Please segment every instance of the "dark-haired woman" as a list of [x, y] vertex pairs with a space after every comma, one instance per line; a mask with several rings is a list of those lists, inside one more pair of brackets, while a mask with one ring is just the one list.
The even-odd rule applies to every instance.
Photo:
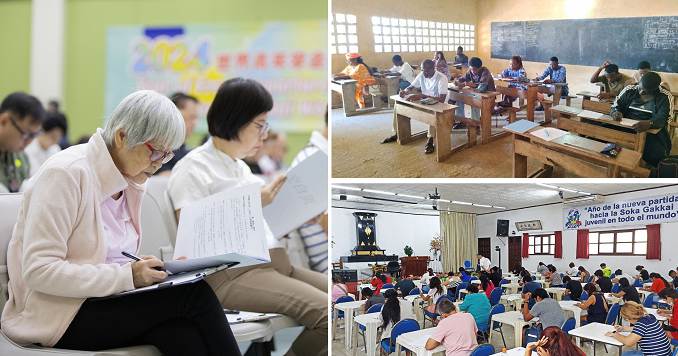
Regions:
[[355, 100], [358, 104], [360, 108], [365, 108], [365, 104], [364, 95], [367, 90], [367, 86], [377, 84], [376, 80], [372, 75], [372, 69], [366, 64], [364, 62], [360, 54], [356, 53], [346, 53], [346, 60], [348, 65], [339, 73], [334, 76], [334, 79], [338, 80], [345, 79], [352, 79], [357, 81], [356, 83]]
[[425, 302], [429, 302], [429, 305], [426, 310], [432, 313], [435, 313], [435, 306], [438, 300], [444, 294], [444, 290], [442, 286], [441, 281], [438, 277], [432, 277], [429, 282], [430, 291], [426, 295], [420, 294], [421, 299]]
[[605, 323], [608, 311], [608, 306], [603, 293], [599, 292], [595, 284], [593, 283], [589, 283], [585, 285], [584, 289], [589, 295], [588, 299], [576, 304], [575, 305], [584, 310], [587, 310], [587, 314], [586, 319], [588, 323], [594, 322]]
[[[513, 56], [511, 59], [510, 66], [500, 73], [500, 77], [515, 80], [515, 82], [511, 82], [508, 87], [511, 88], [516, 88], [520, 90], [526, 91], [527, 87], [523, 84], [519, 83], [521, 82], [528, 81], [526, 73], [523, 67], [522, 58], [519, 56]], [[498, 103], [499, 109], [503, 109], [500, 107], [511, 107], [516, 98], [512, 96], [504, 95], [503, 100]]]
[[450, 77], [449, 68], [444, 55], [442, 51], [438, 51], [436, 52], [435, 52], [433, 60], [435, 64], [435, 67], [436, 71], [440, 72], [444, 74], [445, 74], [449, 81]]
[[397, 296], [397, 291], [391, 289], [384, 292], [385, 301], [380, 314], [381, 319], [382, 323], [381, 327], [382, 329], [381, 339], [390, 339], [393, 326], [399, 321], [401, 320], [401, 310], [400, 301]]
[[[207, 123], [211, 137], [205, 144], [196, 148], [179, 161], [172, 171], [168, 184], [168, 191], [179, 218], [181, 209], [198, 200], [229, 189], [250, 184], [260, 184], [262, 206], [271, 203], [284, 182], [284, 178], [277, 178], [265, 187], [260, 179], [253, 175], [242, 159], [260, 149], [268, 132], [268, 113], [273, 109], [273, 99], [268, 90], [252, 79], [233, 78], [221, 84], [207, 114]], [[221, 302], [224, 308], [260, 312], [280, 313], [290, 317], [306, 327], [292, 345], [290, 352], [297, 355], [314, 354], [327, 347], [327, 276], [317, 272], [291, 266], [285, 249], [270, 231], [266, 231], [269, 252], [272, 263], [250, 267], [244, 267], [213, 274], [207, 280]]]
[[617, 293], [613, 293], [611, 294], [618, 298], [622, 298], [625, 302], [629, 301], [633, 301], [640, 304], [640, 297], [638, 292], [636, 288], [631, 285], [626, 277], [619, 279], [620, 291]]

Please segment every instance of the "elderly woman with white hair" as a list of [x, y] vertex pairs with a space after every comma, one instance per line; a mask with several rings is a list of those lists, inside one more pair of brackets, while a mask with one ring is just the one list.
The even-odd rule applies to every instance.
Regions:
[[24, 194], [13, 235], [8, 248], [9, 298], [2, 314], [2, 330], [16, 343], [82, 350], [97, 350], [147, 344], [154, 345], [165, 355], [241, 355], [217, 297], [205, 281], [113, 298], [96, 299], [162, 281], [167, 277], [162, 261], [152, 256], [145, 256], [139, 261], [131, 261], [122, 255], [123, 251], [136, 253], [140, 245], [140, 208], [145, 182], [164, 163], [171, 159], [172, 153], [184, 140], [184, 123], [180, 113], [169, 99], [153, 91], [138, 91], [127, 96], [114, 111], [103, 129], [98, 129], [88, 143], [71, 147], [55, 155], [43, 165]]

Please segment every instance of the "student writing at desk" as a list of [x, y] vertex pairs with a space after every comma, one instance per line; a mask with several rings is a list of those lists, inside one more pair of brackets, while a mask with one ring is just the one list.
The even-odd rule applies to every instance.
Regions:
[[469, 60], [467, 56], [463, 53], [463, 48], [464, 47], [460, 46], [457, 49], [455, 58], [454, 59], [454, 63], [455, 65], [459, 64], [464, 66], [468, 66], [468, 62]]
[[[604, 83], [605, 91], [600, 93], [597, 97], [602, 101], [611, 102], [626, 86], [635, 84], [635, 81], [631, 77], [619, 72], [619, 67], [615, 64], [605, 61], [593, 74], [590, 80], [591, 83]], [[605, 71], [604, 75], [599, 75], [603, 70]]]
[[[500, 73], [501, 78], [509, 78], [513, 79], [527, 81], [527, 76], [524, 68], [523, 67], [522, 58], [519, 56], [513, 56], [511, 59], [510, 66]], [[513, 102], [515, 101], [516, 97], [509, 96], [505, 95], [502, 101], [497, 104], [501, 107], [511, 107]], [[509, 84], [509, 88], [517, 88], [521, 90], [527, 90], [527, 87], [523, 84], [512, 82]]]
[[661, 77], [656, 73], [650, 72], [642, 76], [640, 83], [634, 86], [626, 86], [615, 100], [611, 108], [611, 117], [616, 120], [620, 120], [624, 117], [640, 121], [634, 125], [634, 129], [640, 132], [652, 129], [661, 129], [657, 134], [647, 133], [642, 159], [651, 166], [656, 167], [659, 162], [670, 154], [671, 142], [667, 129], [667, 124], [673, 109], [671, 93], [660, 87]]
[[395, 65], [384, 74], [392, 74], [400, 76], [399, 86], [401, 90], [405, 89], [410, 86], [414, 79], [414, 71], [410, 64], [404, 61], [400, 55], [397, 54], [392, 57], [392, 63]]
[[363, 60], [360, 54], [356, 53], [347, 53], [345, 56], [348, 64], [342, 71], [334, 76], [334, 80], [349, 79], [357, 80], [356, 86], [355, 99], [359, 106], [359, 108], [365, 108], [365, 102], [363, 94], [367, 86], [376, 84], [376, 80], [372, 75], [372, 71], [368, 65]]
[[[404, 98], [407, 96], [407, 101], [413, 101], [420, 100], [424, 98], [434, 98], [440, 102], [444, 102], [447, 94], [447, 78], [443, 73], [436, 71], [433, 60], [427, 59], [422, 64], [422, 72], [418, 74], [410, 86], [404, 90], [400, 92], [400, 96]], [[425, 146], [425, 153], [429, 154], [434, 152], [434, 139], [436, 134], [435, 127], [429, 126], [427, 142]], [[396, 128], [396, 116], [394, 112], [393, 127], [394, 134], [384, 139], [381, 143], [388, 143], [397, 141]], [[422, 93], [412, 94], [418, 91]]]
[[439, 51], [435, 52], [433, 60], [435, 64], [435, 70], [444, 74], [448, 80], [450, 79], [450, 75], [448, 65], [444, 55], [442, 51]]
[[[543, 80], [544, 84], [562, 83], [566, 84], [562, 88], [561, 95], [565, 96], [568, 95], [568, 89], [566, 75], [566, 68], [559, 64], [558, 58], [554, 56], [550, 58], [550, 62], [549, 66], [545, 69], [543, 73], [536, 78], [536, 80]], [[539, 111], [543, 111], [543, 104], [535, 110]], [[544, 99], [543, 95], [539, 93], [539, 98], [540, 102]], [[550, 89], [551, 93], [555, 93], [555, 87]], [[548, 77], [550, 79], [544, 79]]]
[[[639, 83], [642, 76], [647, 73], [651, 71], [651, 64], [647, 61], [642, 61], [638, 64], [637, 71], [634, 73], [633, 78], [635, 82], [635, 83]], [[669, 85], [666, 81], [662, 81], [660, 85], [662, 87], [669, 91], [671, 90]]]
[[[496, 90], [493, 77], [490, 71], [482, 65], [482, 60], [477, 57], [473, 57], [469, 60], [470, 68], [466, 75], [455, 80], [455, 86], [462, 88], [465, 86], [475, 89], [480, 92], [492, 91]], [[464, 117], [464, 106], [461, 102], [455, 112], [456, 117]], [[472, 119], [477, 120], [480, 118], [480, 110], [477, 108], [472, 108]], [[459, 128], [461, 126], [455, 126], [455, 128]]]

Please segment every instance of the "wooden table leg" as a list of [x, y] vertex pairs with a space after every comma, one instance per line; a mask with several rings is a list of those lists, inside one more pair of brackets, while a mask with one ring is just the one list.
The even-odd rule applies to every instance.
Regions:
[[513, 150], [514, 150], [513, 155], [513, 178], [527, 178], [527, 157], [520, 154], [515, 153], [515, 142], [522, 139], [517, 135], [513, 133], [513, 143], [514, 141]]
[[555, 85], [555, 88], [553, 96], [553, 106], [559, 105], [559, 103], [562, 93], [562, 86], [558, 85]]
[[436, 139], [435, 137], [436, 147], [437, 161], [441, 162], [451, 154], [451, 139], [452, 119], [452, 115], [445, 115], [438, 112], [436, 120]]
[[396, 115], [396, 131], [398, 139], [399, 144], [404, 145], [412, 140], [411, 129], [411, 125], [410, 118], [402, 115], [397, 114], [397, 110], [394, 110], [394, 115]]
[[527, 91], [527, 120], [532, 121], [534, 121], [534, 117], [535, 103], [537, 99], [537, 86], [535, 85], [529, 85]]
[[342, 99], [345, 116], [353, 116], [356, 112], [356, 106], [355, 97], [356, 86], [355, 82], [350, 83], [342, 84]]
[[491, 137], [492, 111], [494, 106], [494, 98], [482, 98], [480, 125], [481, 131], [481, 144], [488, 143]]

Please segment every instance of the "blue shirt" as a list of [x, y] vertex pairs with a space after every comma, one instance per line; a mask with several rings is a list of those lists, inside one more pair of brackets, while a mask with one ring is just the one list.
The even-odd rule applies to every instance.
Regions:
[[[555, 71], [551, 66], [548, 66], [541, 76], [538, 77], [539, 80], [542, 80], [549, 76], [553, 83], [567, 83], [566, 76], [566, 71], [565, 66], [559, 65]], [[562, 89], [562, 95], [568, 95], [568, 88], [566, 84]]]
[[[513, 70], [510, 66], [509, 68], [505, 69], [501, 74], [502, 77], [507, 78], [526, 78], [527, 76], [525, 71], [522, 67], [517, 70]], [[527, 90], [527, 87], [524, 85], [516, 83], [511, 83], [510, 82], [509, 87], [515, 87], [523, 90]]]
[[467, 294], [464, 299], [463, 303], [459, 305], [460, 310], [470, 313], [475, 319], [478, 329], [483, 331], [487, 330], [489, 321], [491, 306], [489, 300], [484, 292]]
[[653, 315], [646, 315], [637, 321], [634, 326], [632, 332], [641, 338], [638, 344], [644, 355], [649, 356], [671, 356], [672, 352], [669, 340], [659, 323]]

